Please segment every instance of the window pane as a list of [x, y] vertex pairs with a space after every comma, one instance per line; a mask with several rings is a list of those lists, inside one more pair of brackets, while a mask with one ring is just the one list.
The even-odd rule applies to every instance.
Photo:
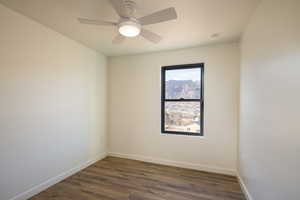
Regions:
[[200, 133], [200, 102], [165, 102], [165, 130], [168, 131], [184, 132], [195, 133]]
[[166, 99], [182, 99], [180, 98], [189, 99], [199, 99], [200, 97], [201, 79], [200, 81], [201, 76], [201, 72], [200, 68], [191, 68], [193, 69], [189, 69], [167, 70], [166, 73], [165, 83], [166, 87], [166, 93], [165, 95]]

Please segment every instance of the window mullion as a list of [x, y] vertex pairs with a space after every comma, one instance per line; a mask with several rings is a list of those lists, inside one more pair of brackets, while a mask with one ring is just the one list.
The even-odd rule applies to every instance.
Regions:
[[162, 101], [175, 102], [201, 102], [204, 100], [200, 99], [165, 99]]

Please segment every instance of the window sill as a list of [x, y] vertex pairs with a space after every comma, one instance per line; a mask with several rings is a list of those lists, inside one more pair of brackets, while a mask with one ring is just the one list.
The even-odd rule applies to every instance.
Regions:
[[175, 135], [180, 136], [192, 136], [199, 137], [203, 138], [205, 136], [202, 134], [197, 134], [191, 133], [177, 132], [161, 132], [161, 135], [173, 135], [177, 136]]

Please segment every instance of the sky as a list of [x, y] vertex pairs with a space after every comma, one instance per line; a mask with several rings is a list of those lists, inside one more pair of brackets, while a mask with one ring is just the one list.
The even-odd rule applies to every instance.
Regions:
[[201, 73], [199, 68], [192, 68], [194, 69], [189, 69], [171, 70], [167, 70], [166, 73], [166, 81], [173, 80], [191, 80], [196, 81], [196, 80], [200, 81], [200, 73]]

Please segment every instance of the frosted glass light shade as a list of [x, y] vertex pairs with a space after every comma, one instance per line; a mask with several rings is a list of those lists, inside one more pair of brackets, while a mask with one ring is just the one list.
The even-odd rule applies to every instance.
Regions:
[[132, 22], [128, 21], [130, 22], [125, 22], [121, 24], [120, 23], [119, 30], [120, 34], [121, 34], [126, 37], [134, 37], [139, 35], [141, 31], [141, 28], [139, 24]]

